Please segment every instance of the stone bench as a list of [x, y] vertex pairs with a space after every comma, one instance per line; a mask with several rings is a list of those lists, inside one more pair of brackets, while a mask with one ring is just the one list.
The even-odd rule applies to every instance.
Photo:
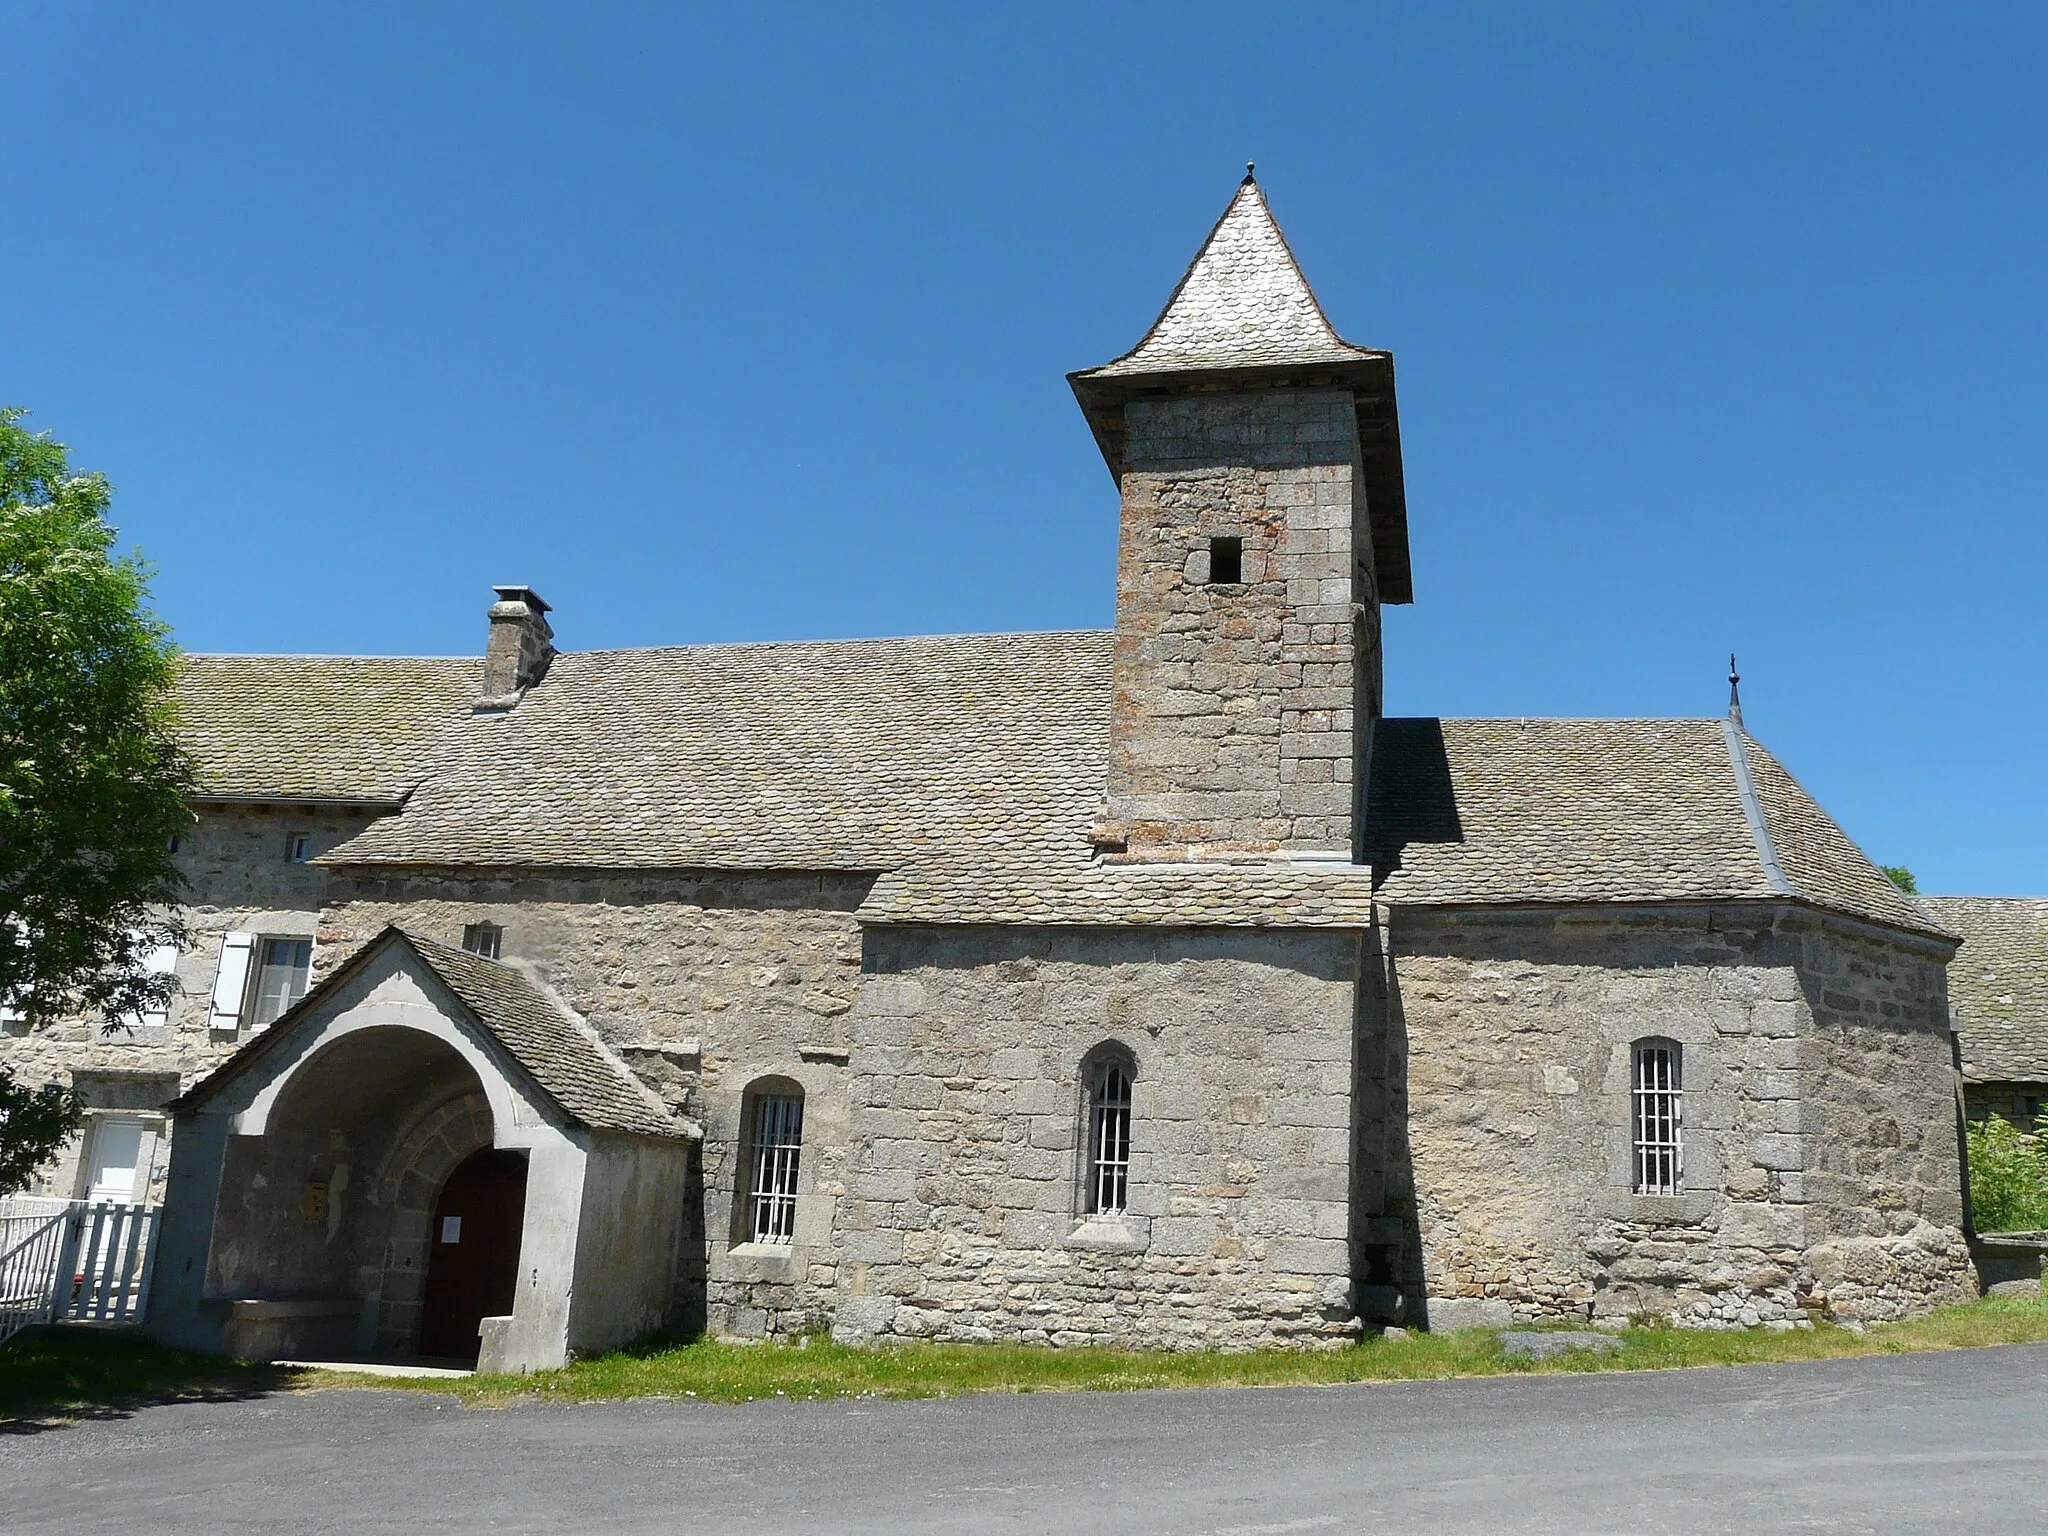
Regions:
[[229, 1301], [223, 1332], [223, 1352], [240, 1358], [265, 1361], [283, 1358], [334, 1358], [352, 1351], [363, 1303], [357, 1298], [332, 1297], [328, 1298], [238, 1299]]
[[2048, 1232], [2020, 1232], [1974, 1235], [1969, 1241], [1971, 1256], [1977, 1271], [1981, 1293], [1986, 1295], [2041, 1294], [2044, 1258], [2048, 1258]]

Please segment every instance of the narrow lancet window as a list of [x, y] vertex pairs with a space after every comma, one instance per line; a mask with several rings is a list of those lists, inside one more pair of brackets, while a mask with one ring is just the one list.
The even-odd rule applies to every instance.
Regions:
[[1088, 1213], [1110, 1215], [1124, 1213], [1128, 1201], [1131, 1130], [1131, 1074], [1123, 1064], [1112, 1062], [1097, 1068], [1091, 1086], [1089, 1108], [1088, 1178], [1085, 1207]]
[[753, 1100], [748, 1236], [755, 1243], [788, 1244], [793, 1243], [797, 1201], [797, 1183], [802, 1136], [803, 1098], [796, 1094], [761, 1094]]
[[1674, 1042], [1666, 1040], [1639, 1041], [1633, 1048], [1633, 1110], [1634, 1192], [1655, 1195], [1680, 1193], [1682, 1182], [1682, 1101], [1681, 1048]]

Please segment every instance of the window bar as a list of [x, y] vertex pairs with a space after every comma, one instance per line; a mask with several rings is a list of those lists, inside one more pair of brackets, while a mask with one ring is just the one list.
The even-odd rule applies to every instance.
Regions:
[[1098, 1078], [1092, 1106], [1090, 1212], [1102, 1214], [1122, 1214], [1127, 1204], [1130, 1143], [1131, 1084], [1128, 1075], [1117, 1066], [1106, 1067]]
[[752, 1242], [786, 1244], [793, 1243], [802, 1123], [802, 1097], [777, 1095], [758, 1098], [755, 1107], [751, 1227]]
[[1662, 1046], [1644, 1046], [1636, 1051], [1634, 1094], [1635, 1189], [1640, 1194], [1678, 1194], [1682, 1177], [1682, 1099], [1676, 1049]]

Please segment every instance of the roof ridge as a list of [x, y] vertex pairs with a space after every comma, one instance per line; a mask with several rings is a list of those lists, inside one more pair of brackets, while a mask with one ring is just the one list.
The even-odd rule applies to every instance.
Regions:
[[343, 653], [182, 651], [179, 660], [226, 660], [309, 661], [332, 660], [359, 661], [428, 661], [473, 662], [481, 666], [482, 654]]
[[1744, 734], [1732, 721], [1723, 719], [1720, 723], [1728, 749], [1742, 807], [1755, 841], [1765, 877], [1775, 891], [1785, 894], [1797, 894], [1785, 874], [1756, 789]]
[[448, 968], [496, 979], [512, 978], [545, 1007], [549, 1015], [593, 1048], [621, 1085], [638, 1099], [643, 1112], [679, 1131], [686, 1125], [637, 1075], [590, 1024], [526, 967], [483, 957], [391, 923], [387, 929], [405, 941], [475, 1019], [484, 1032], [496, 1040], [531, 1082], [573, 1120], [591, 1125], [591, 1110], [566, 1099], [561, 1085], [552, 1083], [503, 1036], [502, 1025], [493, 1023], [475, 1001], [465, 995]]
[[2048, 908], [2048, 895], [2034, 896], [1995, 896], [1931, 893], [1914, 893], [1911, 899], [1922, 902], [1939, 901], [1966, 901], [1996, 903], [2029, 904]]
[[637, 646], [596, 647], [557, 652], [560, 657], [601, 656], [670, 652], [812, 647], [845, 647], [951, 641], [1074, 637], [1101, 638], [1114, 636], [1114, 627], [1031, 630], [963, 631], [896, 635], [730, 641], [684, 642]]

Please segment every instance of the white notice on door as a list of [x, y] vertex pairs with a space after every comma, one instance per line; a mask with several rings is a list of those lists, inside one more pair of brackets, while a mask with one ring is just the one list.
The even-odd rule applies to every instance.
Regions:
[[441, 1244], [460, 1244], [461, 1216], [447, 1216], [442, 1219], [440, 1238]]

